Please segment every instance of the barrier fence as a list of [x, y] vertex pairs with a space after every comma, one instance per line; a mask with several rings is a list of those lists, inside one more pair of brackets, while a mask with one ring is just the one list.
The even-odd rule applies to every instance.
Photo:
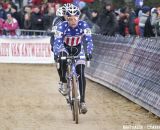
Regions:
[[11, 36], [9, 35], [16, 36], [46, 36], [51, 34], [51, 31], [37, 30], [29, 30], [23, 29], [9, 30], [4, 30], [0, 29], [0, 36]]
[[128, 98], [129, 99], [145, 108], [160, 117], [160, 39], [155, 38], [145, 39], [146, 38], [130, 37], [126, 38], [118, 36], [116, 37], [108, 37], [100, 35], [93, 35], [94, 45], [93, 60], [91, 63], [91, 67], [86, 69], [86, 75], [88, 78], [106, 86]]

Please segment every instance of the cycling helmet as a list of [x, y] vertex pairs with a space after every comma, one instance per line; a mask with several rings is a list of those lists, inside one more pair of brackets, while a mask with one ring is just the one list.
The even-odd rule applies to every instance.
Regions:
[[70, 6], [74, 5], [71, 3], [67, 3], [62, 6], [67, 10]]
[[56, 12], [56, 16], [64, 16], [64, 15], [66, 12], [66, 10], [64, 6], [63, 6], [59, 8], [58, 8]]
[[69, 6], [66, 10], [66, 15], [69, 16], [78, 16], [82, 13], [80, 13], [80, 9], [76, 6], [72, 4], [72, 5]]

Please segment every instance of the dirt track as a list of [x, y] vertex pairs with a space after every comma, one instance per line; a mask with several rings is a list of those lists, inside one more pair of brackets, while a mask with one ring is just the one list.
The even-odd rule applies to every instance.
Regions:
[[86, 99], [88, 107], [88, 113], [85, 115], [80, 115], [80, 124], [76, 125], [72, 120], [71, 112], [65, 101], [63, 96], [57, 91], [57, 86], [58, 78], [56, 70], [53, 65], [28, 65], [6, 64], [0, 64], [0, 130], [123, 130], [124, 125], [131, 127], [129, 130], [135, 126], [139, 127], [139, 126], [143, 127], [143, 130], [148, 130], [146, 125], [158, 125], [160, 128], [160, 119], [155, 116], [139, 106], [130, 101], [118, 94], [108, 89], [97, 84], [87, 80], [87, 84]]

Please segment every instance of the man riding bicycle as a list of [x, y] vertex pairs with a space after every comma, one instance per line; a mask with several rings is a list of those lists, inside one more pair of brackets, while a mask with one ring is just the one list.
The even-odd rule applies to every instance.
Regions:
[[56, 12], [56, 16], [53, 21], [52, 26], [52, 30], [51, 31], [52, 33], [50, 41], [51, 47], [51, 51], [53, 51], [53, 47], [54, 39], [55, 32], [57, 28], [58, 25], [65, 21], [66, 21], [67, 18], [65, 14], [67, 13], [65, 13], [67, 8], [72, 4], [68, 3], [66, 5], [65, 3], [62, 7], [58, 8], [58, 10]]
[[[79, 20], [80, 12], [79, 8], [76, 6], [71, 4], [70, 7], [68, 7], [66, 11], [67, 21], [63, 22], [62, 24], [58, 25], [55, 35], [54, 46], [53, 45], [54, 57], [55, 61], [60, 63], [60, 67], [58, 70], [58, 72], [60, 76], [60, 80], [63, 84], [61, 85], [60, 92], [64, 95], [66, 95], [68, 93], [66, 76], [67, 66], [67, 61], [65, 60], [58, 60], [60, 59], [59, 57], [70, 55], [77, 56], [85, 56], [86, 54], [86, 59], [89, 60], [92, 58], [93, 43], [92, 41], [91, 30], [86, 22]], [[79, 76], [79, 80], [80, 98], [80, 108], [82, 113], [84, 114], [87, 112], [87, 108], [85, 102], [85, 97], [86, 81], [84, 73], [85, 65], [85, 60], [79, 59], [76, 63], [76, 71]], [[85, 55], [84, 46], [82, 45], [86, 44], [87, 42], [87, 52]]]

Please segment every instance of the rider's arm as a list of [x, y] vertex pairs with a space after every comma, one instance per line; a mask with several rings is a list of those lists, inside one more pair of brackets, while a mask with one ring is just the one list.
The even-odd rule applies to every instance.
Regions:
[[92, 38], [91, 29], [90, 29], [88, 24], [87, 23], [83, 21], [81, 25], [81, 28], [83, 28], [83, 39], [86, 44], [87, 42], [87, 54], [92, 54], [93, 48], [93, 42]]

